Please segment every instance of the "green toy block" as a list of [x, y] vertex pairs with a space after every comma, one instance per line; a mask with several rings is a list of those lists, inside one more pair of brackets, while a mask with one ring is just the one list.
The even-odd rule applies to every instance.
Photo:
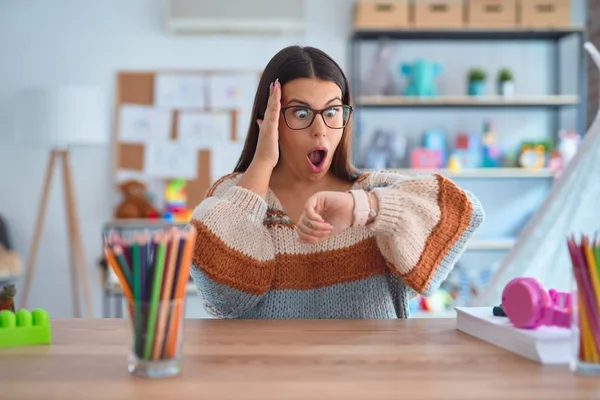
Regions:
[[49, 344], [51, 340], [51, 330], [48, 315], [46, 311], [40, 308], [37, 308], [31, 311], [22, 308], [15, 313], [9, 310], [4, 310], [0, 311], [0, 347], [17, 346], [43, 344]]

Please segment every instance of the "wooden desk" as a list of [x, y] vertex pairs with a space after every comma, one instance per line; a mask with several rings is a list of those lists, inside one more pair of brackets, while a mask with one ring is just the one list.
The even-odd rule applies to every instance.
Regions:
[[128, 335], [123, 320], [97, 319], [93, 320], [53, 320], [53, 345], [46, 346], [0, 349], [0, 391], [10, 399], [188, 399], [354, 399], [367, 400], [399, 398], [406, 399], [588, 399], [600, 392], [600, 379], [574, 375], [565, 367], [544, 367], [482, 342], [454, 329], [455, 320], [401, 320], [311, 321], [186, 320], [182, 376], [160, 381], [153, 381], [129, 377], [126, 367]]

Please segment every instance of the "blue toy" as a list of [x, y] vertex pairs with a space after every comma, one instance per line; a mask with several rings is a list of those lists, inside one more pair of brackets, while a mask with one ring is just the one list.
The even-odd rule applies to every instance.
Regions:
[[429, 150], [436, 152], [438, 156], [438, 164], [435, 168], [444, 168], [447, 162], [446, 145], [445, 135], [443, 131], [435, 130], [429, 130], [425, 132], [424, 139], [424, 147]]
[[401, 65], [401, 72], [408, 77], [408, 83], [405, 92], [405, 96], [418, 96], [423, 97], [434, 96], [438, 95], [435, 83], [435, 79], [441, 72], [441, 67], [438, 63], [430, 62], [423, 60], [418, 60], [411, 64], [406, 63]]

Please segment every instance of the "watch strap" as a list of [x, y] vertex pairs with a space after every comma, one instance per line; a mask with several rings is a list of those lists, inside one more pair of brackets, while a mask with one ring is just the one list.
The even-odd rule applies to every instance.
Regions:
[[360, 227], [365, 226], [368, 220], [370, 214], [370, 210], [369, 201], [367, 193], [363, 190], [350, 190], [349, 193], [353, 196], [354, 200], [353, 219], [352, 227]]

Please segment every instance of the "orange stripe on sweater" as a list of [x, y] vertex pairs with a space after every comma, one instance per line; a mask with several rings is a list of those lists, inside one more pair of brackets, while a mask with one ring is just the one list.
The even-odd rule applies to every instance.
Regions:
[[331, 285], [355, 281], [378, 275], [386, 274], [385, 261], [379, 250], [375, 239], [371, 237], [361, 241], [351, 246], [339, 249], [307, 254], [280, 254], [276, 255], [277, 264], [273, 288], [280, 289], [315, 289]]
[[203, 272], [211, 279], [217, 282], [251, 294], [262, 294], [269, 288], [273, 280], [275, 268], [275, 260], [260, 261], [234, 250], [229, 247], [205, 225], [193, 219], [190, 223], [197, 229], [197, 236], [194, 248], [193, 264]]
[[286, 289], [309, 290], [341, 283], [351, 282], [386, 273], [385, 261], [378, 248], [375, 238], [371, 237], [344, 248], [307, 254], [276, 254], [275, 259], [262, 262], [230, 248], [203, 224], [195, 220], [190, 221], [198, 232], [194, 252], [193, 263], [211, 279], [219, 283], [250, 294], [261, 294], [270, 288], [275, 289]]
[[[449, 251], [469, 225], [472, 213], [471, 204], [466, 194], [444, 176], [436, 175], [438, 186], [438, 202], [440, 209], [440, 219], [427, 239], [424, 249], [415, 267], [409, 272], [405, 274], [398, 274], [409, 286], [418, 291], [423, 291], [429, 284], [437, 268]], [[392, 267], [393, 271], [397, 270]]]

